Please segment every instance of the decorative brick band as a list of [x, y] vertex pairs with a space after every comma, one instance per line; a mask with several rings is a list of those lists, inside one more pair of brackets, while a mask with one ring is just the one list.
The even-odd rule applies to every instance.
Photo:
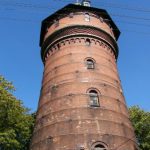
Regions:
[[[52, 47], [55, 47], [55, 49], [59, 49], [61, 45], [59, 43], [69, 38], [71, 38], [71, 40], [75, 42], [76, 41], [75, 39], [81, 40], [80, 39], [82, 36], [85, 39], [90, 39], [90, 43], [92, 39], [95, 43], [95, 45], [97, 40], [98, 40], [100, 44], [100, 46], [102, 45], [108, 48], [108, 50], [112, 50], [112, 51], [116, 58], [117, 60], [118, 54], [118, 47], [116, 41], [106, 32], [98, 28], [97, 28], [90, 26], [71, 26], [59, 30], [55, 32], [48, 37], [47, 38], [44, 42], [42, 46], [41, 52], [41, 56], [43, 61], [43, 63], [48, 55], [49, 51]], [[86, 43], [86, 40], [85, 41]]]

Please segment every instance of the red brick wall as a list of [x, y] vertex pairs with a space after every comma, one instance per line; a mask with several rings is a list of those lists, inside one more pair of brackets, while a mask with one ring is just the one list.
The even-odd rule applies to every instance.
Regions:
[[[79, 36], [60, 40], [61, 44], [57, 47], [58, 42], [50, 48], [46, 56], [41, 93], [34, 132], [31, 146], [32, 150], [80, 150], [80, 147], [84, 147], [85, 150], [91, 150], [92, 143], [99, 142], [105, 143], [108, 149], [112, 149], [116, 150], [116, 147], [121, 147], [117, 150], [135, 150], [135, 145], [134, 132], [130, 122], [126, 105], [116, 65], [116, 58], [114, 54], [114, 51], [107, 42], [89, 37], [91, 43], [88, 47], [86, 44], [86, 37]], [[88, 24], [98, 27], [107, 32], [112, 36], [113, 36], [107, 24], [106, 23], [102, 23], [96, 18], [92, 17], [90, 22], [84, 22], [84, 15], [79, 15], [72, 18], [64, 18], [60, 20], [60, 25], [57, 27], [51, 26], [45, 36], [45, 40], [49, 36], [56, 30], [58, 30], [69, 24]], [[99, 99], [100, 107], [91, 107], [89, 94], [86, 92], [91, 88], [99, 90]], [[95, 62], [95, 69], [87, 69], [86, 62], [85, 63], [86, 58], [92, 58]], [[125, 141], [129, 141], [127, 143], [122, 145]]]

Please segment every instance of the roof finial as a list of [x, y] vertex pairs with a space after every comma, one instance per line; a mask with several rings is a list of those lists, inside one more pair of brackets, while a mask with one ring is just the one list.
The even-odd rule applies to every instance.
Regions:
[[91, 5], [91, 0], [82, 0], [82, 5], [85, 6], [90, 7]]

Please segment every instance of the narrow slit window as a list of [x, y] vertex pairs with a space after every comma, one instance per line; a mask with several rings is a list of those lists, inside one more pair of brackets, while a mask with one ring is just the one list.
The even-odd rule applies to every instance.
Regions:
[[97, 107], [101, 106], [99, 104], [99, 99], [98, 92], [95, 90], [90, 90], [89, 92], [90, 102], [90, 106]]
[[94, 61], [91, 59], [87, 59], [86, 61], [87, 69], [94, 69], [95, 68]]

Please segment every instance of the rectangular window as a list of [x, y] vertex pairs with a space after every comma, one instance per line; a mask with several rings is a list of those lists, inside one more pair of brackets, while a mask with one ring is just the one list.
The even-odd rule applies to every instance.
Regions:
[[94, 69], [94, 67], [93, 63], [87, 63], [87, 69]]

